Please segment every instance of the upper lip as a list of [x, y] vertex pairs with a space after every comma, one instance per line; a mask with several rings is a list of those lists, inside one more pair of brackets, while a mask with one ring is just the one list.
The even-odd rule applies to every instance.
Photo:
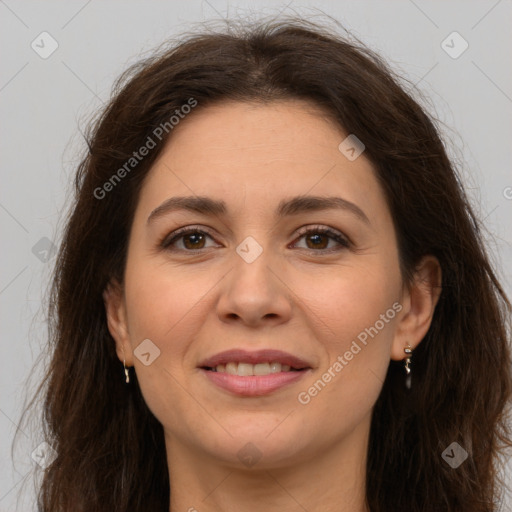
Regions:
[[283, 365], [288, 365], [293, 368], [298, 369], [310, 368], [311, 366], [308, 362], [296, 356], [279, 350], [265, 349], [254, 351], [249, 351], [242, 349], [233, 349], [218, 353], [202, 361], [199, 365], [199, 367], [215, 368], [218, 365], [233, 362], [255, 364], [269, 362], [277, 362]]

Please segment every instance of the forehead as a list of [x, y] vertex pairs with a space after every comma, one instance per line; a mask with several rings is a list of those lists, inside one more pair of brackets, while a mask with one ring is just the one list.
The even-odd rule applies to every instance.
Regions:
[[310, 161], [317, 159], [321, 162], [337, 151], [338, 145], [345, 136], [340, 127], [330, 120], [327, 113], [311, 103], [293, 100], [266, 103], [253, 103], [229, 102], [198, 109], [176, 127], [163, 153], [178, 162], [183, 153], [187, 153], [187, 160], [201, 161], [215, 155], [214, 163], [233, 158], [242, 158], [243, 166], [272, 163], [274, 158], [282, 159], [286, 158], [289, 162], [305, 160]]
[[345, 199], [363, 204], [371, 203], [373, 208], [387, 208], [370, 162], [363, 154], [351, 162], [338, 148], [348, 135], [319, 108], [309, 103], [300, 101], [263, 103], [230, 102], [197, 109], [175, 127], [164, 149], [150, 171], [141, 192], [140, 201], [145, 210], [153, 208], [172, 195], [205, 195], [227, 198], [228, 205], [239, 206], [241, 200], [247, 207], [266, 210], [271, 202], [277, 204], [285, 197], [308, 194], [316, 196], [342, 194]]

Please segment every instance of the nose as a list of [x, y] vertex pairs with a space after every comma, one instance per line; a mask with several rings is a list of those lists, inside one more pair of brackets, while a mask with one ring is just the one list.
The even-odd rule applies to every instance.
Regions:
[[217, 306], [217, 313], [222, 322], [240, 322], [251, 327], [256, 327], [260, 325], [277, 325], [287, 321], [291, 318], [293, 294], [286, 280], [286, 273], [283, 264], [270, 257], [267, 251], [263, 251], [257, 258], [252, 261], [235, 253], [233, 259], [233, 267], [227, 274], [220, 285], [221, 291]]

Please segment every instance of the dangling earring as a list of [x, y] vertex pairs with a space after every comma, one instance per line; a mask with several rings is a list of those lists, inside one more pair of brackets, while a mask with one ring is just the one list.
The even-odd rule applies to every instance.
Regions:
[[407, 389], [411, 389], [411, 368], [410, 368], [412, 353], [412, 349], [408, 342], [407, 347], [403, 349], [406, 355], [405, 363], [406, 379], [405, 384]]
[[125, 360], [123, 360], [124, 371], [126, 379], [126, 383], [129, 383], [129, 370], [126, 366], [125, 364]]

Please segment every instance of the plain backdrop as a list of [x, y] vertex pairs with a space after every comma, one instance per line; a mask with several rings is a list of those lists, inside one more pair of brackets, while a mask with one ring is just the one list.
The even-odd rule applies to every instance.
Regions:
[[[2, 255], [0, 270], [0, 512], [14, 511], [18, 495], [23, 491], [19, 510], [33, 510], [33, 487], [25, 477], [36, 464], [31, 455], [43, 438], [36, 425], [19, 431], [20, 447], [11, 455], [11, 445], [26, 395], [40, 379], [40, 368], [32, 368], [44, 345], [46, 332], [45, 311], [41, 308], [63, 222], [61, 212], [69, 197], [74, 171], [85, 147], [81, 132], [89, 117], [108, 100], [113, 80], [130, 64], [166, 39], [204, 20], [264, 15], [301, 14], [321, 22], [330, 16], [387, 59], [392, 66], [427, 96], [422, 104], [442, 122], [448, 149], [459, 166], [473, 204], [488, 228], [487, 238], [493, 260], [508, 294], [512, 295], [512, 251], [511, 247], [512, 191], [511, 155], [512, 69], [510, 65], [512, 5], [511, 0], [471, 1], [302, 1], [270, 2], [212, 0], [123, 2], [98, 0], [29, 2], [0, 0], [0, 38], [3, 50], [0, 63], [1, 163], [0, 216]], [[503, 511], [512, 509], [512, 505], [503, 503]], [[509, 482], [512, 467], [510, 463], [507, 470]]]

